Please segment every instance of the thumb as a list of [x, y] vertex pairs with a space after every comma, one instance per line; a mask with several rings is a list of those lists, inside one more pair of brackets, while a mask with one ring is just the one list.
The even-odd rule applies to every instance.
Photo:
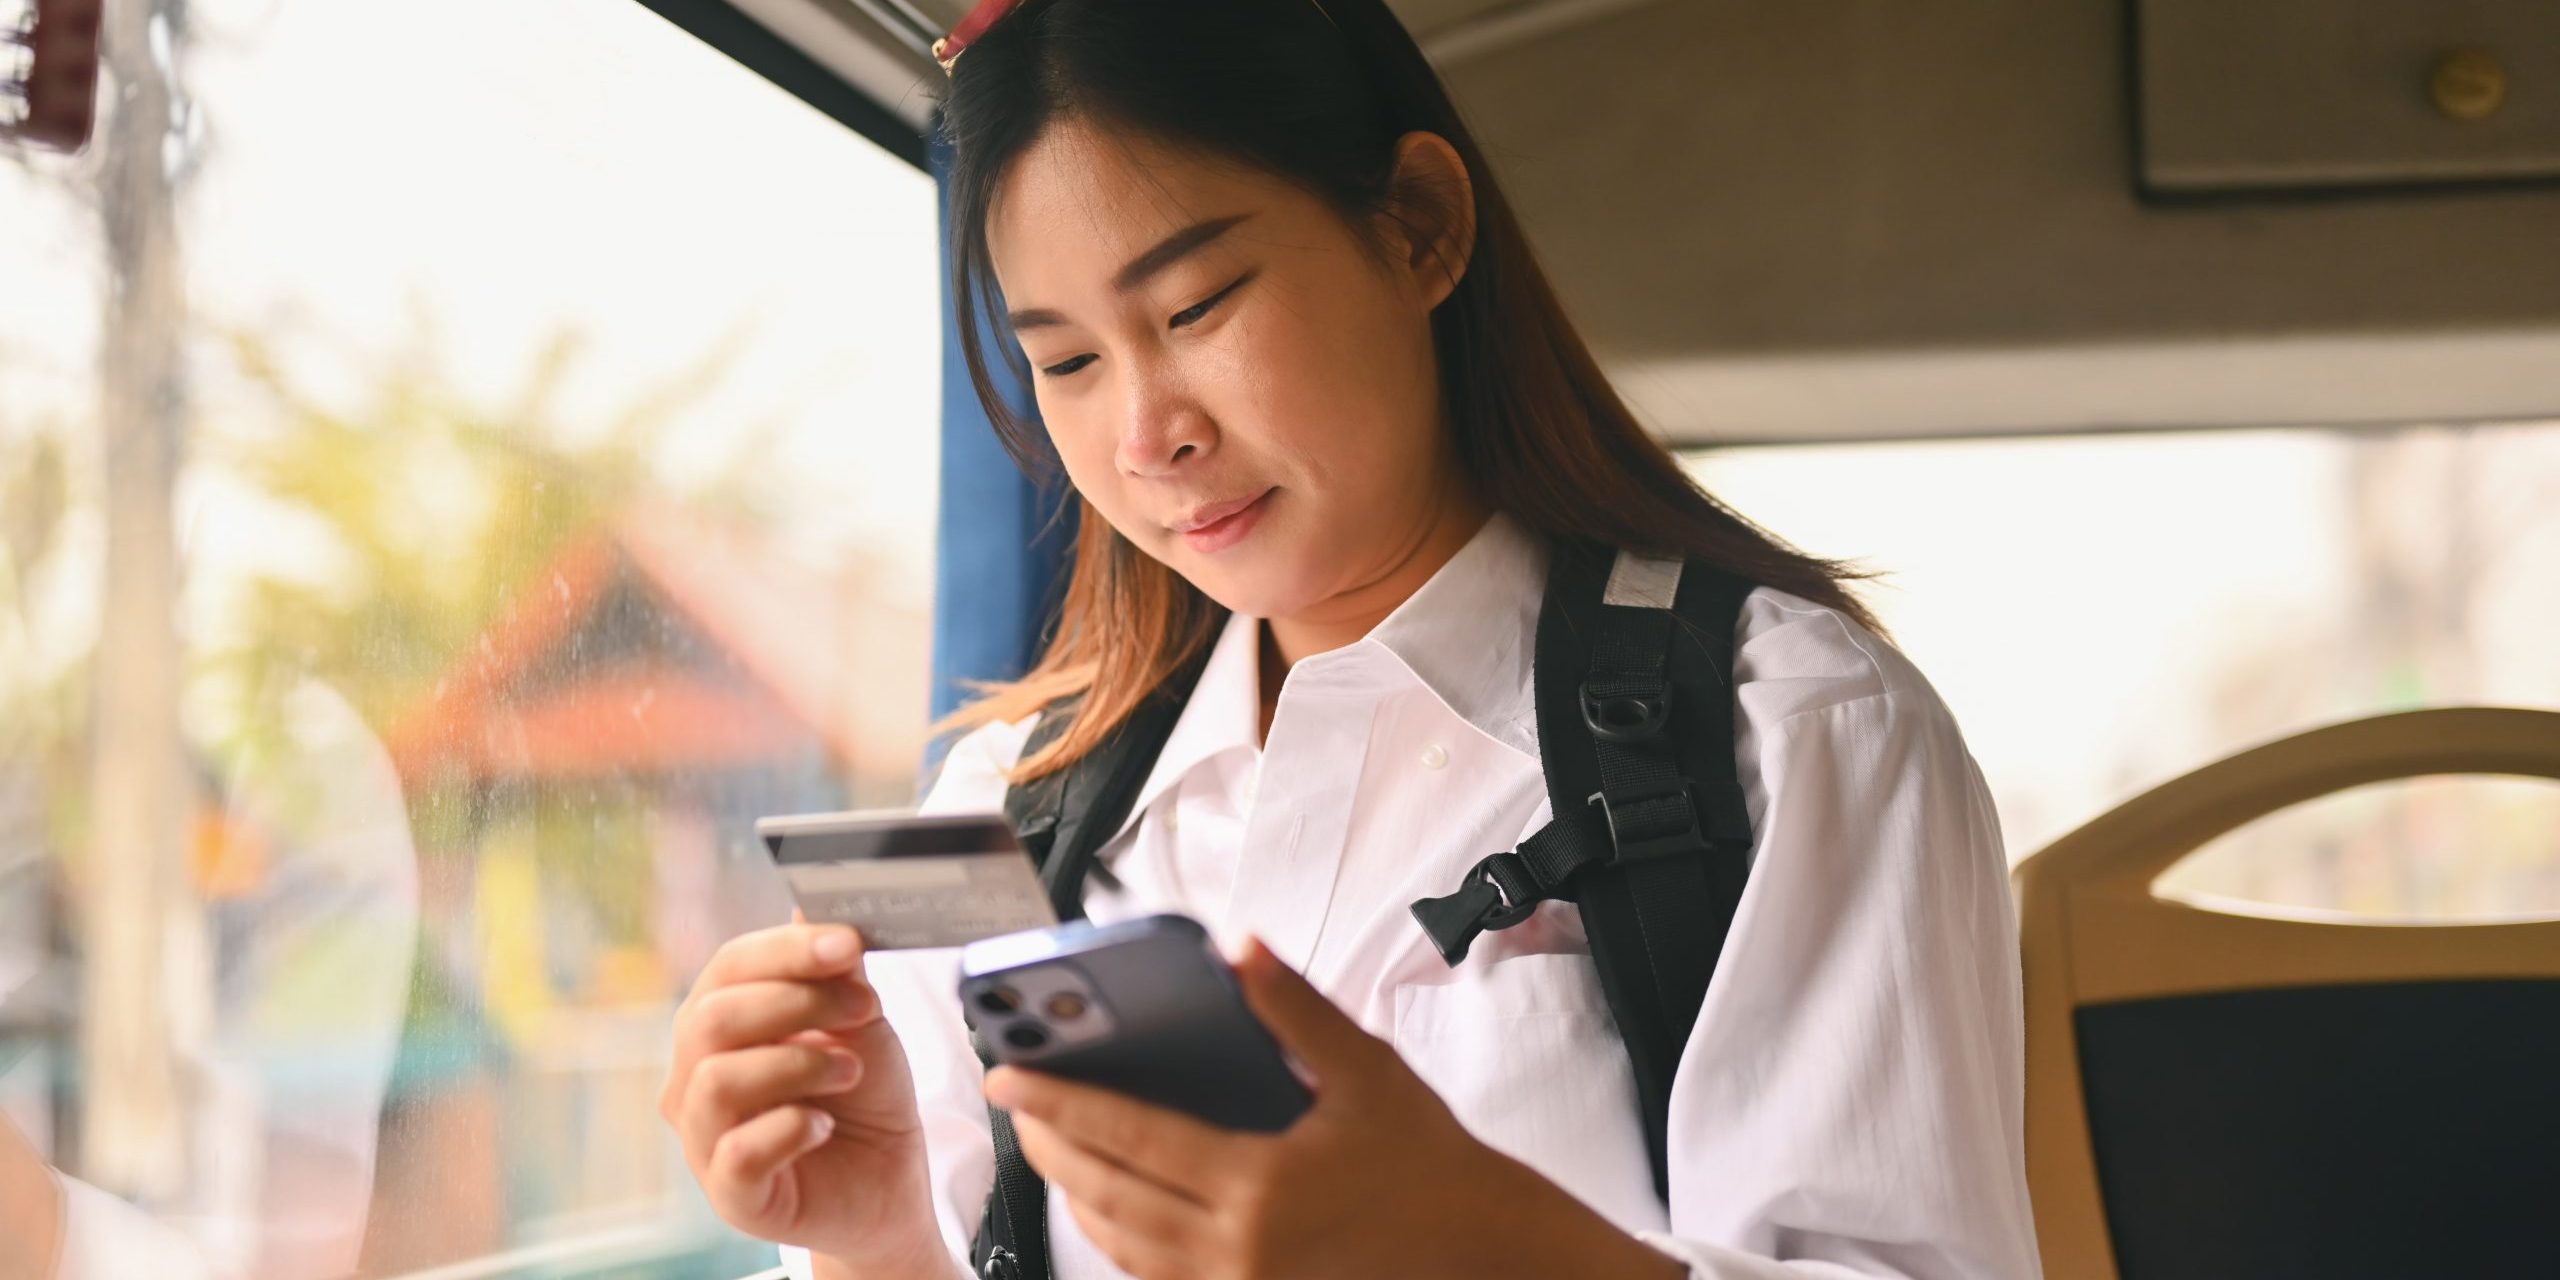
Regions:
[[1362, 1029], [1301, 975], [1272, 953], [1259, 938], [1248, 938], [1233, 966], [1248, 1005], [1284, 1048], [1314, 1072], [1320, 1083], [1358, 1077], [1383, 1048], [1382, 1043]]

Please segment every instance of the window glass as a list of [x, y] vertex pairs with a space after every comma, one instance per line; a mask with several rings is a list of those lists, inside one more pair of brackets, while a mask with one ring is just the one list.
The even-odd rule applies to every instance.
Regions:
[[0, 155], [0, 876], [0, 1162], [31, 1151], [79, 1180], [73, 1222], [100, 1274], [721, 1276], [769, 1266], [773, 1250], [723, 1231], [703, 1205], [655, 1109], [674, 1002], [721, 939], [789, 913], [748, 829], [757, 814], [907, 801], [923, 741], [938, 352], [931, 180], [626, 0], [139, 0], [149, 38], [114, 62], [107, 118], [86, 156]]
[[2227, 834], [2181, 861], [2154, 887], [2158, 893], [2224, 909], [2307, 908], [2317, 913], [2435, 921], [2546, 918], [2560, 913], [2560, 786], [2540, 779], [2431, 777], [2354, 789], [2287, 809]]
[[[2517, 424], [2348, 432], [2300, 430], [1727, 450], [1692, 455], [1693, 474], [1742, 511], [1817, 554], [1857, 559], [1882, 575], [1865, 595], [1957, 714], [1998, 800], [2012, 858], [2020, 858], [2146, 788], [2246, 748], [2335, 721], [2424, 706], [2474, 703], [2559, 708], [2560, 544], [2560, 424]], [[2536, 802], [2504, 787], [2390, 787], [2267, 823], [2180, 870], [2190, 888], [2301, 906], [2408, 915], [2560, 910], [2560, 845], [2513, 836]]]

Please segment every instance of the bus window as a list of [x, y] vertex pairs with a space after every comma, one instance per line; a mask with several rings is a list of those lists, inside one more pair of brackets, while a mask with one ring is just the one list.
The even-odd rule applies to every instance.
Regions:
[[[1888, 547], [1867, 597], [1955, 709], [1996, 797], [2015, 860], [2141, 791], [2216, 758], [2325, 723], [2425, 705], [2560, 703], [2548, 638], [2559, 626], [2560, 423], [2337, 431], [2289, 430], [1740, 449], [1690, 454], [1695, 473], [1715, 491], [1814, 553], [1853, 558]], [[2275, 818], [2236, 834], [2173, 876], [2184, 891], [2378, 915], [2439, 916], [2560, 908], [2560, 865], [2547, 786], [2471, 784], [2390, 788]]]
[[2560, 788], [2539, 780], [2459, 777], [2422, 779], [2355, 789], [2312, 801], [2242, 827], [2194, 852], [2154, 886], [2164, 896], [2243, 913], [2365, 917], [2428, 922], [2546, 919], [2560, 914], [2560, 862], [2552, 848], [2552, 834], [2560, 831]]
[[733, 1236], [709, 1214], [655, 1110], [673, 1005], [718, 942], [788, 915], [748, 826], [759, 813], [906, 801], [923, 741], [937, 385], [934, 199], [930, 178], [635, 4], [558, 0], [139, 0], [109, 7], [106, 108], [86, 155], [0, 152], [0, 922], [0, 1161], [32, 1155], [69, 1173], [80, 1274], [294, 1277], [437, 1274], [741, 1275], [772, 1264], [772, 1246]]

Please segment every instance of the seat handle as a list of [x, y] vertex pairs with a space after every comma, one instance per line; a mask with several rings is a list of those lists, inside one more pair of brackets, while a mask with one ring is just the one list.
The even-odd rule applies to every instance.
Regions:
[[2102, 815], [2021, 862], [2016, 872], [2085, 887], [2137, 888], [2144, 893], [2165, 872], [2211, 840], [2269, 814], [2337, 792], [2378, 782], [2439, 775], [2506, 775], [2560, 780], [2560, 711], [2489, 707], [2446, 707], [2397, 713], [2328, 726], [2250, 749], [2166, 782]]

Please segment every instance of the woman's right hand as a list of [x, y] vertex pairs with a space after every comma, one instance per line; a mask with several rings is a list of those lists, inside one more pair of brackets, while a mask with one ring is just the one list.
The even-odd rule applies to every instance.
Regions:
[[675, 1016], [673, 1062], [659, 1105], [714, 1208], [731, 1226], [759, 1238], [800, 1245], [842, 1261], [859, 1273], [945, 1275], [950, 1268], [932, 1212], [922, 1129], [907, 1059], [865, 977], [861, 941], [851, 928], [797, 923], [739, 936], [717, 950]]

